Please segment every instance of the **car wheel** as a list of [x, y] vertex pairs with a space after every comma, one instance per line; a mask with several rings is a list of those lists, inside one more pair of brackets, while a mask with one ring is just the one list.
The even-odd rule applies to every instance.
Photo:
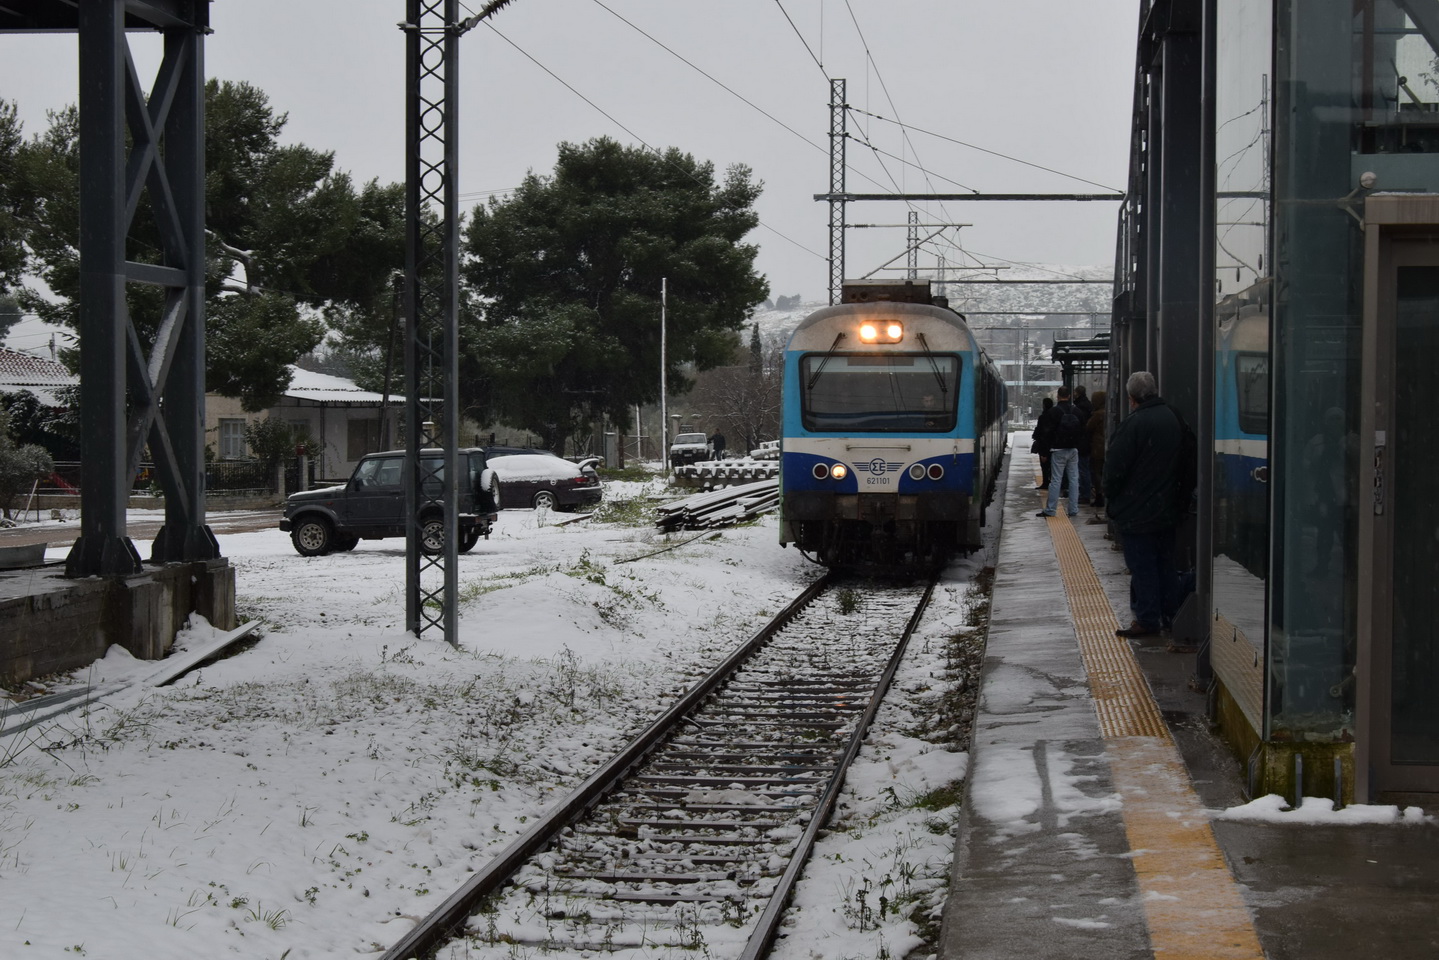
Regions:
[[420, 546], [422, 552], [435, 556], [444, 550], [444, 522], [442, 517], [436, 516], [424, 520], [421, 525]]
[[558, 506], [558, 502], [557, 498], [553, 492], [546, 490], [541, 490], [534, 495], [533, 502], [536, 509], [554, 509]]
[[299, 554], [303, 556], [318, 556], [328, 554], [335, 547], [334, 536], [330, 523], [322, 518], [308, 518], [299, 522], [291, 534], [292, 543]]
[[467, 553], [477, 544], [481, 536], [480, 528], [477, 526], [470, 528], [461, 534], [458, 544], [458, 553]]
[[357, 545], [360, 539], [358, 536], [350, 534], [336, 534], [333, 539], [333, 549], [336, 551], [347, 552], [353, 550]]

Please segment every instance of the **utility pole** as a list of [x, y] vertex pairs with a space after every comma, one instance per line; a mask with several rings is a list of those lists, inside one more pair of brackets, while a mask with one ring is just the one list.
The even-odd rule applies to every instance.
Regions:
[[845, 184], [846, 162], [845, 158], [846, 124], [846, 79], [831, 79], [830, 130], [829, 276], [829, 301], [831, 305], [838, 303], [841, 296], [845, 269]]
[[669, 468], [668, 453], [667, 380], [666, 328], [667, 320], [667, 278], [662, 278], [661, 285], [660, 350], [660, 414], [661, 436], [661, 460], [663, 470], [667, 473]]

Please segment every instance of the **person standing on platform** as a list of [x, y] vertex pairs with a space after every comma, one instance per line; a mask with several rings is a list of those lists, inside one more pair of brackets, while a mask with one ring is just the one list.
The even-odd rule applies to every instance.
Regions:
[[1070, 387], [1060, 386], [1057, 395], [1058, 401], [1050, 414], [1053, 424], [1053, 436], [1050, 453], [1050, 482], [1046, 508], [1036, 515], [1043, 517], [1055, 517], [1062, 489], [1068, 484], [1068, 516], [1077, 516], [1079, 497], [1079, 449], [1087, 440], [1079, 410], [1072, 402]]
[[1132, 624], [1115, 632], [1121, 637], [1136, 638], [1160, 636], [1178, 610], [1180, 583], [1174, 560], [1175, 538], [1180, 515], [1176, 492], [1178, 460], [1184, 429], [1178, 415], [1158, 396], [1155, 378], [1149, 371], [1136, 371], [1125, 384], [1131, 413], [1119, 423], [1106, 451], [1103, 484], [1109, 518], [1117, 527], [1131, 579]]
[[1041, 468], [1042, 482], [1034, 488], [1037, 490], [1048, 490], [1050, 482], [1050, 444], [1053, 429], [1052, 414], [1054, 403], [1053, 398], [1045, 397], [1042, 402], [1042, 410], [1034, 428], [1031, 450], [1039, 456]]

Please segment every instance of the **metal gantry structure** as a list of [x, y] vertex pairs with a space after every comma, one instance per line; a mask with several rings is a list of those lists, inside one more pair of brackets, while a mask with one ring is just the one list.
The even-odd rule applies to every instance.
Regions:
[[[153, 543], [150, 563], [218, 559], [219, 545], [205, 521], [204, 434], [205, 350], [204, 117], [204, 37], [209, 31], [209, 0], [156, 0], [141, 4], [115, 0], [93, 0], [78, 4], [7, 4], [5, 29], [76, 30], [79, 44], [80, 292], [79, 296], [81, 444], [81, 533], [66, 561], [67, 576], [123, 576], [141, 571], [141, 558], [127, 532], [127, 498], [147, 446], [165, 499], [165, 522]], [[129, 47], [126, 30], [157, 30], [163, 37], [163, 57], [151, 90], [144, 89]], [[163, 290], [162, 310], [153, 338], [142, 338], [135, 325], [127, 294], [136, 283]], [[153, 218], [161, 249], [154, 260], [135, 260], [131, 232], [140, 213]]]
[[[439, 630], [450, 644], [458, 645], [458, 482], [469, 480], [468, 470], [460, 471], [458, 452], [458, 213], [457, 176], [458, 38], [471, 24], [460, 23], [458, 0], [407, 0], [406, 41], [406, 163], [407, 241], [405, 297], [406, 321], [406, 618], [407, 628], [418, 637]], [[443, 517], [443, 547], [434, 553], [423, 549], [423, 521], [438, 511]]]
[[[815, 200], [829, 202], [829, 303], [838, 303], [846, 273], [845, 260], [846, 203], [860, 201], [892, 201], [915, 202], [959, 201], [1057, 201], [1076, 202], [1099, 201], [1122, 202], [1126, 195], [1116, 193], [1090, 194], [983, 193], [975, 191], [963, 193], [848, 193], [845, 188], [847, 125], [846, 80], [830, 78], [830, 184], [828, 193], [814, 195]], [[908, 232], [906, 252], [906, 276], [912, 280], [918, 278], [918, 247], [938, 233], [925, 237], [918, 235], [919, 212], [910, 210], [907, 224]], [[959, 226], [967, 224], [947, 224], [940, 227]]]
[[845, 246], [846, 138], [846, 79], [831, 78], [830, 120], [829, 259], [829, 303], [838, 304], [845, 275]]

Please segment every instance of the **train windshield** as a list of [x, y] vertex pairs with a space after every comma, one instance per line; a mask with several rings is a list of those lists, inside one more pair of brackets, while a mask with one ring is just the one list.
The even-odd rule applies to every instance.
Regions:
[[1245, 434], [1268, 435], [1268, 405], [1269, 383], [1268, 355], [1259, 353], [1239, 353], [1236, 357], [1236, 387], [1238, 395], [1237, 411], [1240, 430]]
[[803, 357], [800, 364], [803, 426], [806, 430], [824, 432], [949, 432], [956, 427], [960, 359], [954, 355], [905, 353], [901, 354], [813, 354]]

